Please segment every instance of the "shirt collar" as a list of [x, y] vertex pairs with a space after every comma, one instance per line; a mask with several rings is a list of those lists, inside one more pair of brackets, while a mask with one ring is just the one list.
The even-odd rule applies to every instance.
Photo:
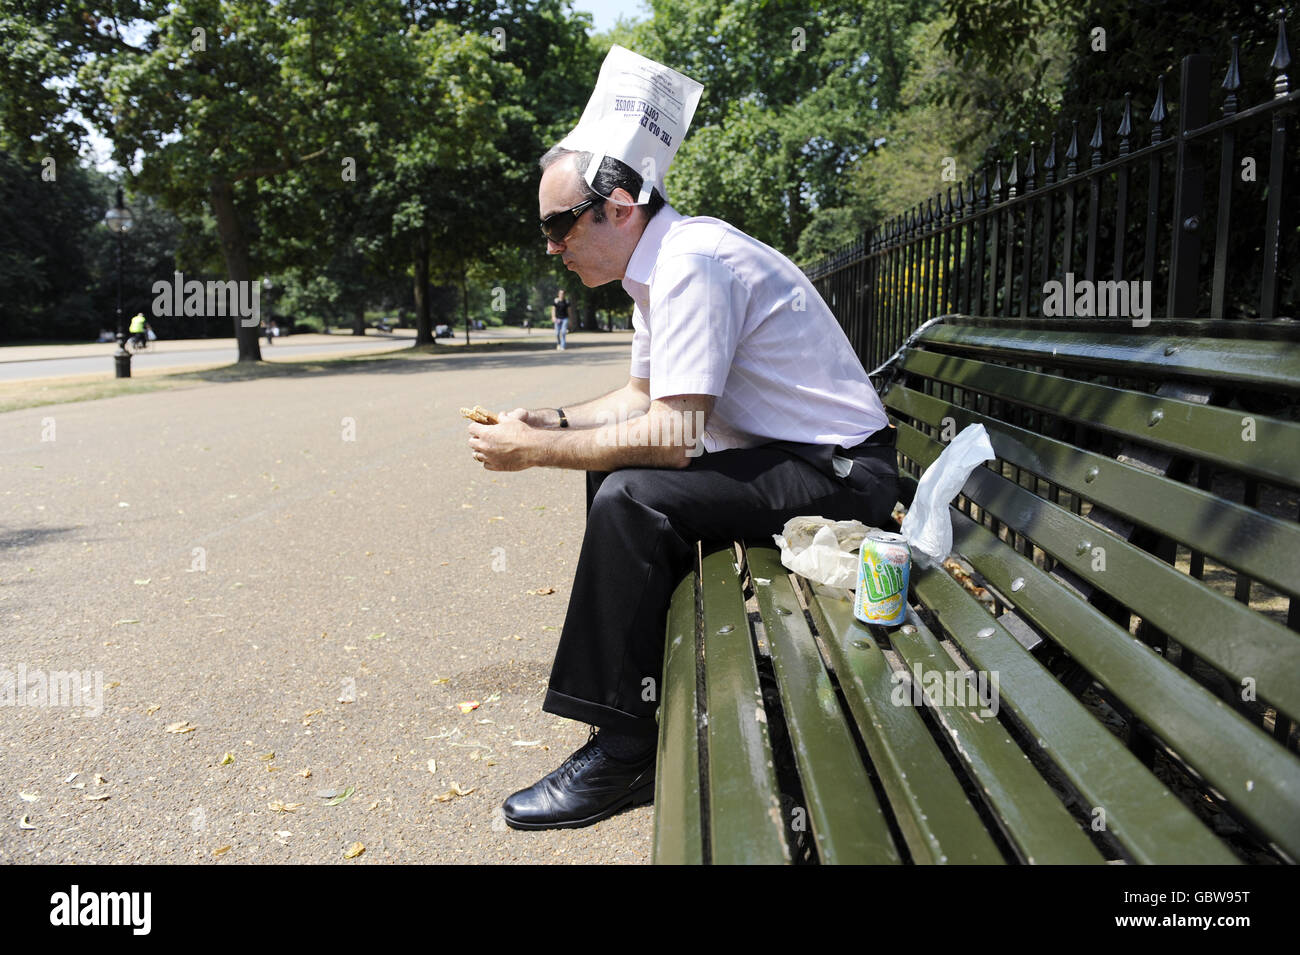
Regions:
[[660, 210], [647, 224], [639, 241], [630, 258], [625, 271], [624, 284], [629, 281], [646, 286], [657, 260], [662, 242], [673, 225], [686, 217], [676, 211], [671, 205], [665, 204]]

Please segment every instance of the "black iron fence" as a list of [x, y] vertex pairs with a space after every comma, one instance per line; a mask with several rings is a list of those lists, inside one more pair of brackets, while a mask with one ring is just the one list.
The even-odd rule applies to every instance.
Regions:
[[[1081, 147], [1079, 120], [1072, 120], [1063, 152], [1056, 132], [991, 171], [986, 168], [878, 227], [806, 270], [869, 370], [881, 363], [927, 318], [943, 314], [1036, 318], [1097, 316], [1130, 318], [1139, 329], [1154, 317], [1264, 320], [1296, 316], [1298, 239], [1294, 211], [1297, 201], [1297, 143], [1287, 137], [1300, 97], [1287, 76], [1290, 62], [1284, 17], [1281, 13], [1271, 62], [1272, 98], [1243, 109], [1237, 95], [1242, 86], [1237, 37], [1232, 38], [1218, 119], [1211, 119], [1212, 57], [1193, 54], [1182, 59], [1178, 102], [1167, 101], [1164, 77], [1159, 77], [1144, 132], [1135, 129], [1133, 97], [1126, 95], [1111, 139], [1104, 109], [1098, 107], [1090, 139]], [[1176, 106], [1176, 128], [1165, 130]]]

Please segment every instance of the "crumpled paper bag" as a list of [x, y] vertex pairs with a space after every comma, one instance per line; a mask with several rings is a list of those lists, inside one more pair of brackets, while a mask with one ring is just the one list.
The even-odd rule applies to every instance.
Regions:
[[852, 589], [856, 587], [858, 570], [858, 549], [871, 529], [858, 520], [834, 521], [818, 516], [798, 516], [787, 521], [780, 535], [773, 535], [774, 542], [780, 547], [782, 564], [789, 569], [811, 580], [836, 588]]

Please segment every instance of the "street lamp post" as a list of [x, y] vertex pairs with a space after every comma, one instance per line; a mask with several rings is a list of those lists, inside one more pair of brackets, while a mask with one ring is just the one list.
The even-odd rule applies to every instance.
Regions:
[[118, 283], [117, 308], [117, 332], [118, 350], [114, 353], [115, 365], [115, 378], [131, 378], [131, 356], [126, 347], [126, 333], [123, 310], [123, 245], [125, 234], [133, 226], [133, 218], [130, 210], [123, 203], [122, 189], [117, 187], [115, 207], [108, 210], [104, 218], [105, 225], [117, 235], [117, 261]]

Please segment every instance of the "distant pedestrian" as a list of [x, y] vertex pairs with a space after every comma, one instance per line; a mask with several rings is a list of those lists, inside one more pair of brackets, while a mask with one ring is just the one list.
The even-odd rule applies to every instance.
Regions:
[[557, 293], [557, 298], [553, 301], [552, 317], [557, 337], [557, 350], [567, 350], [567, 332], [569, 316], [569, 304], [565, 297], [565, 291], [561, 288]]

